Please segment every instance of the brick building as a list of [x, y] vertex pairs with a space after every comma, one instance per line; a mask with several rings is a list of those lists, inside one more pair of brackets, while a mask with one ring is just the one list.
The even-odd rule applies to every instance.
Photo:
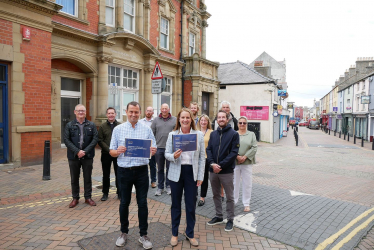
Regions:
[[[147, 106], [157, 107], [162, 103], [169, 103], [174, 116], [182, 106], [188, 106], [191, 101], [198, 101], [201, 111], [213, 117], [217, 111], [217, 105], [219, 84], [217, 76], [218, 63], [206, 59], [206, 35], [207, 19], [210, 17], [203, 0], [44, 0], [0, 0], [0, 93], [2, 97], [0, 111], [0, 163], [12, 162], [18, 165], [28, 165], [41, 163], [43, 158], [43, 142], [50, 139], [53, 147], [60, 147], [63, 142], [61, 134], [66, 123], [74, 118], [73, 109], [76, 104], [83, 103], [87, 108], [87, 117], [99, 126], [106, 119], [105, 112], [108, 105], [116, 108], [119, 120], [126, 120], [125, 107], [128, 102], [134, 100], [139, 102], [143, 108]], [[164, 92], [158, 96], [151, 93], [151, 76], [156, 61], [160, 64], [166, 85]]]

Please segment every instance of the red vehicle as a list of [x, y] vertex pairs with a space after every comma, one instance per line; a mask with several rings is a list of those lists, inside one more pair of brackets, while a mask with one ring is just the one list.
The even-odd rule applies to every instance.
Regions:
[[306, 122], [305, 121], [301, 121], [300, 123], [299, 121], [299, 126], [306, 126]]
[[304, 125], [305, 124], [304, 126], [309, 127], [309, 126], [311, 119], [307, 120], [309, 121], [305, 121]]

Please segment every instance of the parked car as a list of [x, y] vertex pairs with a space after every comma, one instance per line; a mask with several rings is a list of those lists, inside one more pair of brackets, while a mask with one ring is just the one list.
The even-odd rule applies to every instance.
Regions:
[[305, 121], [303, 120], [299, 122], [299, 126], [305, 126]]
[[311, 120], [313, 121], [310, 121], [308, 128], [311, 129], [319, 129], [320, 127], [319, 122], [317, 121]]
[[295, 120], [290, 120], [289, 123], [291, 125], [295, 125], [296, 120], [295, 122]]

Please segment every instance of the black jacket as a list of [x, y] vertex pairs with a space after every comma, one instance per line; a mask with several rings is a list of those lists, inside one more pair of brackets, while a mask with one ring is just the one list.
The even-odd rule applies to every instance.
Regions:
[[[64, 131], [64, 142], [67, 148], [67, 158], [70, 160], [79, 159], [77, 154], [81, 149], [79, 148], [80, 132], [80, 127], [76, 124], [78, 120], [74, 119], [67, 124]], [[94, 158], [95, 154], [95, 147], [98, 141], [98, 133], [96, 127], [94, 123], [85, 119], [83, 131], [84, 131], [83, 140], [82, 150], [87, 154], [82, 158], [89, 159]]]
[[[231, 125], [228, 124], [224, 129], [219, 128], [211, 133], [210, 137], [206, 151], [207, 155], [207, 161], [209, 165], [215, 163], [219, 165], [223, 169], [218, 173], [221, 174], [232, 173], [235, 167], [235, 161], [239, 151], [240, 143], [239, 134], [232, 129]], [[210, 172], [214, 172], [212, 168], [210, 168]]]
[[[234, 127], [232, 128], [236, 131], [240, 130], [239, 129], [238, 125], [238, 121], [230, 111], [230, 113], [233, 121]], [[218, 129], [214, 127], [217, 125], [215, 125], [216, 123], [216, 118], [215, 118], [212, 123], [212, 126], [213, 130]]]
[[[102, 148], [102, 153], [110, 154], [109, 153], [109, 148], [111, 140], [112, 134], [112, 132], [110, 124], [108, 120], [100, 126], [98, 133], [98, 143], [101, 148]], [[115, 127], [120, 124], [116, 119], [113, 123]]]

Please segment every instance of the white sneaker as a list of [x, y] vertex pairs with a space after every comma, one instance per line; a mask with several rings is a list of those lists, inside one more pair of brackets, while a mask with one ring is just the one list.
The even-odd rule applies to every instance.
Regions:
[[164, 190], [162, 189], [157, 189], [156, 194], [155, 192], [155, 196], [161, 196], [161, 195]]
[[150, 243], [150, 238], [146, 235], [143, 236], [139, 238], [139, 242], [142, 244], [144, 249], [151, 249], [153, 246], [151, 242]]
[[127, 238], [127, 234], [126, 233], [122, 233], [120, 237], [118, 238], [116, 242], [116, 246], [120, 247], [125, 245], [126, 243]]
[[166, 191], [168, 195], [171, 195], [171, 188], [170, 187], [166, 187]]

